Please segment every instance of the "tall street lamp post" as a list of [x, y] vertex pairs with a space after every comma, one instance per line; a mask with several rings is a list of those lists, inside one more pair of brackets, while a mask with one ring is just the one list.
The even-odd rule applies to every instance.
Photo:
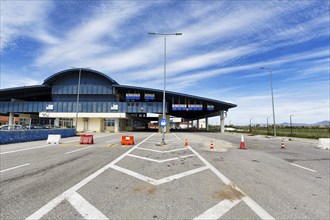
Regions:
[[81, 73], [81, 68], [79, 68], [79, 72], [78, 83], [77, 94], [76, 109], [76, 116], [75, 127], [77, 133], [78, 116], [79, 104], [80, 89]]
[[[164, 81], [163, 98], [163, 112], [162, 116], [164, 120], [166, 120], [165, 109], [165, 103], [166, 103], [165, 99], [166, 81], [166, 36], [173, 35], [182, 35], [182, 33], [159, 33], [151, 32], [147, 34], [156, 35], [160, 35], [164, 36]], [[162, 126], [162, 138], [161, 145], [166, 145], [165, 140], [165, 131], [167, 124], [166, 126]]]
[[292, 116], [294, 115], [290, 115], [290, 121], [291, 133], [291, 137], [292, 135]]
[[274, 137], [276, 137], [276, 133], [275, 118], [275, 114], [274, 105], [273, 90], [272, 75], [272, 69], [270, 68], [261, 67], [260, 69], [264, 69], [269, 71], [270, 75], [270, 80], [271, 90], [272, 102], [273, 118], [274, 135]]

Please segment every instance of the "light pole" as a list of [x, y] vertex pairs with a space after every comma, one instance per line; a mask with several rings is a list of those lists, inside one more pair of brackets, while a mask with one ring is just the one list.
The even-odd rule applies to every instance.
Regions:
[[[173, 35], [182, 35], [182, 33], [160, 33], [150, 32], [147, 34], [155, 35], [159, 35], [164, 36], [164, 81], [163, 98], [163, 112], [162, 116], [166, 121], [165, 108], [165, 99], [166, 81], [166, 36]], [[165, 134], [164, 134], [167, 124], [166, 126], [162, 126], [162, 138], [161, 145], [166, 145], [165, 140]]]
[[76, 116], [75, 127], [77, 133], [78, 114], [79, 100], [80, 93], [80, 89], [81, 73], [81, 68], [79, 68], [79, 72], [78, 83], [77, 94], [76, 109]]
[[294, 115], [290, 115], [290, 121], [291, 133], [291, 137], [292, 135], [292, 116]]
[[273, 92], [272, 77], [272, 69], [270, 68], [260, 67], [260, 69], [264, 69], [269, 71], [270, 75], [270, 80], [271, 90], [272, 102], [273, 118], [274, 135], [275, 138], [276, 136], [276, 131], [275, 120], [275, 116], [274, 103]]

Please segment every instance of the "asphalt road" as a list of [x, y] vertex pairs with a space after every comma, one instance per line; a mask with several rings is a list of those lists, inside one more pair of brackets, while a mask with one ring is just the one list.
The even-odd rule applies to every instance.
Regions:
[[[297, 139], [290, 141], [285, 140], [285, 149], [281, 149], [281, 139], [252, 136], [245, 136], [246, 150], [238, 149], [242, 136], [233, 134], [203, 133], [172, 133], [165, 136], [166, 146], [157, 146], [161, 139], [161, 134], [153, 133], [140, 133], [108, 134], [94, 134], [94, 145], [79, 145], [79, 137], [65, 138], [60, 145], [48, 145], [42, 141], [5, 145], [1, 146], [0, 189], [0, 219], [156, 219], [329, 219], [330, 176], [329, 151], [316, 149], [316, 142]], [[122, 147], [119, 143], [123, 135], [134, 135], [135, 145]], [[214, 146], [214, 150], [210, 149], [211, 140]], [[183, 146], [186, 140], [189, 146]]]

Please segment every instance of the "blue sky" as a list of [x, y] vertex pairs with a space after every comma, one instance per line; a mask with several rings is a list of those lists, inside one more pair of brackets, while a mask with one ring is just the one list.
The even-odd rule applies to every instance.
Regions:
[[[329, 0], [313, 1], [185, 1], [29, 1], [1, 0], [1, 88], [42, 84], [44, 79], [57, 72], [72, 67], [89, 67], [108, 75], [120, 84], [163, 89], [163, 69], [164, 41], [161, 36], [147, 35], [148, 31], [168, 33], [181, 32], [183, 36], [168, 36], [167, 41], [167, 90], [186, 93], [234, 103], [239, 107], [229, 110], [225, 123], [248, 125], [251, 117], [253, 124], [266, 122], [268, 116], [272, 124], [272, 112], [269, 71], [260, 69], [261, 66], [272, 68], [275, 106], [276, 123], [288, 122], [291, 114], [294, 122], [312, 123], [329, 119], [329, 54]], [[212, 123], [219, 123], [219, 119], [215, 118]]]

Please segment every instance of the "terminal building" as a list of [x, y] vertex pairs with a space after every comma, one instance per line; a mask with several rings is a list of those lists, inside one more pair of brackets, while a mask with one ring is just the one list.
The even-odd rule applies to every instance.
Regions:
[[[127, 131], [142, 129], [147, 129], [151, 121], [158, 121], [162, 118], [163, 108], [163, 90], [133, 86], [121, 85], [104, 73], [89, 69], [81, 68], [74, 68], [58, 72], [45, 79], [42, 85], [28, 86], [3, 89], [0, 89], [0, 114], [7, 122], [2, 121], [2, 123], [11, 124], [18, 123], [31, 126], [31, 121], [36, 119], [50, 122], [54, 127], [69, 128], [74, 128], [78, 131], [112, 132]], [[180, 118], [189, 126], [193, 120], [198, 128], [200, 118], [205, 122], [205, 128], [208, 129], [208, 118], [217, 116], [220, 117], [220, 124], [221, 132], [224, 132], [224, 124], [225, 116], [230, 108], [236, 107], [236, 105], [231, 103], [170, 91], [166, 91], [166, 100], [165, 109], [167, 121], [171, 121], [172, 117]], [[169, 122], [166, 127], [166, 131], [170, 131], [171, 126]]]

